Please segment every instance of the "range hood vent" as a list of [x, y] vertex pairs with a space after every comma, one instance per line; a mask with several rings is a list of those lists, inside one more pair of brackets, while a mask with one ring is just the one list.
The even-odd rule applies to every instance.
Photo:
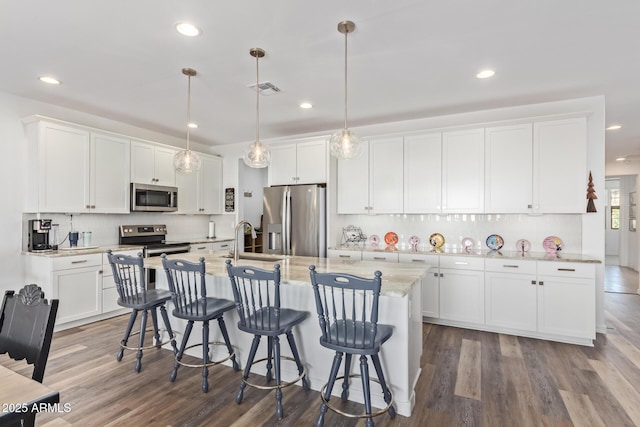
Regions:
[[264, 82], [260, 82], [258, 85], [254, 84], [248, 86], [250, 89], [255, 91], [257, 87], [257, 89], [260, 94], [266, 96], [273, 95], [278, 93], [282, 90], [276, 86], [272, 83], [268, 81]]

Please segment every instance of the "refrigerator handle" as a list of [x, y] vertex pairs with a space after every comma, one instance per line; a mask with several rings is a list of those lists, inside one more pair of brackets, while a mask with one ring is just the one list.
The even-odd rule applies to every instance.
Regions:
[[291, 221], [292, 221], [291, 202], [291, 192], [288, 188], [285, 191], [285, 212], [283, 224], [284, 232], [285, 239], [283, 243], [283, 253], [287, 255], [291, 255], [291, 230], [292, 226]]
[[281, 243], [280, 247], [283, 255], [287, 255], [287, 244], [288, 240], [287, 233], [288, 230], [287, 225], [288, 218], [287, 199], [287, 191], [286, 189], [282, 192], [281, 209], [281, 217], [282, 227], [280, 235], [281, 237]]

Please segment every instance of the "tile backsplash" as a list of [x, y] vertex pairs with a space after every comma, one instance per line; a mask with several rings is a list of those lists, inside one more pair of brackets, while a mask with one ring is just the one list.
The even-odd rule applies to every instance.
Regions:
[[445, 249], [461, 248], [462, 238], [471, 237], [475, 242], [475, 249], [487, 249], [486, 240], [489, 235], [498, 234], [504, 238], [504, 250], [516, 250], [515, 244], [518, 239], [530, 240], [532, 252], [543, 252], [542, 242], [548, 236], [559, 236], [564, 244], [562, 250], [567, 253], [582, 253], [582, 214], [569, 214], [565, 215], [555, 214], [536, 215], [516, 214], [497, 215], [493, 214], [459, 214], [439, 215], [435, 214], [415, 215], [400, 215], [338, 215], [333, 217], [331, 227], [333, 234], [329, 240], [332, 246], [341, 244], [342, 228], [349, 225], [360, 227], [367, 238], [376, 233], [380, 238], [380, 244], [384, 247], [384, 235], [388, 232], [396, 232], [399, 238], [398, 248], [409, 247], [409, 238], [415, 235], [420, 239], [420, 248], [430, 248], [428, 241], [429, 236], [434, 233], [441, 233], [445, 238]]

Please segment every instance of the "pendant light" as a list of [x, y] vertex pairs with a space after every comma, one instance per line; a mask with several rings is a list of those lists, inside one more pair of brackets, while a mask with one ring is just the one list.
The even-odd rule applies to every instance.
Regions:
[[343, 21], [339, 23], [337, 28], [339, 32], [345, 35], [344, 83], [345, 90], [344, 99], [344, 128], [338, 131], [331, 136], [330, 143], [330, 147], [331, 155], [340, 159], [351, 159], [358, 156], [362, 148], [359, 138], [352, 132], [348, 129], [347, 114], [347, 35], [355, 30], [355, 23], [351, 21]]
[[199, 171], [201, 167], [201, 159], [197, 154], [190, 150], [190, 130], [191, 126], [190, 117], [190, 104], [191, 82], [191, 77], [197, 75], [196, 70], [189, 68], [183, 68], [182, 73], [188, 77], [187, 115], [186, 132], [186, 150], [179, 151], [174, 157], [174, 166], [177, 172], [186, 174]]
[[265, 57], [265, 51], [260, 48], [252, 48], [250, 51], [250, 55], [256, 59], [256, 138], [254, 143], [245, 148], [243, 155], [243, 160], [246, 165], [253, 168], [263, 168], [269, 166], [271, 159], [271, 153], [268, 145], [262, 144], [259, 137], [259, 100], [260, 96], [259, 79], [259, 58]]

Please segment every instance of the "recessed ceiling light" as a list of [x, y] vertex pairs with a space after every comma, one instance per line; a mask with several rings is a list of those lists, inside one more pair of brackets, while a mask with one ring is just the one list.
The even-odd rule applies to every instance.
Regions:
[[313, 105], [311, 103], [307, 102], [304, 102], [299, 105], [301, 109], [309, 109], [313, 108]]
[[495, 74], [495, 71], [487, 69], [488, 70], [484, 70], [477, 74], [476, 77], [480, 79], [483, 79], [491, 77]]
[[42, 76], [38, 78], [41, 81], [48, 84], [57, 85], [61, 84], [61, 81], [49, 76]]
[[176, 24], [176, 30], [181, 34], [189, 37], [193, 37], [197, 36], [201, 33], [200, 29], [193, 25], [193, 24], [186, 22], [180, 22]]
[[194, 123], [195, 122], [191, 122], [187, 124], [188, 127], [193, 129], [198, 128], [198, 124]]
[[627, 159], [624, 157], [620, 157], [615, 159], [617, 160], [615, 161], [624, 161]]
[[617, 130], [622, 128], [622, 125], [612, 125], [608, 127], [607, 126], [606, 130]]

